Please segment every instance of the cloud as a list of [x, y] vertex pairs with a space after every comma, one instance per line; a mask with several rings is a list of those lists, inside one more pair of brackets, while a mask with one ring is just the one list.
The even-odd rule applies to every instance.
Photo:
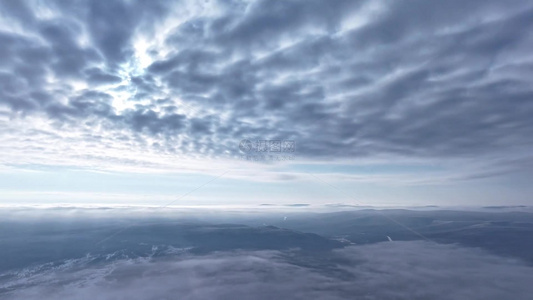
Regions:
[[168, 299], [177, 297], [181, 299], [231, 299], [245, 295], [251, 299], [344, 299], [348, 298], [373, 299], [528, 299], [532, 291], [529, 283], [533, 270], [522, 262], [490, 255], [479, 250], [424, 242], [400, 242], [396, 241], [362, 246], [351, 246], [324, 256], [305, 256], [298, 252], [260, 251], [221, 252], [204, 256], [193, 256], [185, 254], [158, 259], [152, 258], [125, 259], [110, 263], [95, 263], [90, 256], [47, 271], [14, 279], [3, 284], [8, 299], [50, 299], [55, 298], [88, 299], [98, 295], [102, 299]]
[[[533, 63], [528, 55], [533, 43], [531, 36], [533, 6], [520, 2], [479, 1], [438, 3], [423, 1], [405, 2], [365, 1], [295, 1], [272, 4], [268, 1], [214, 1], [210, 2], [118, 1], [100, 2], [2, 2], [1, 33], [0, 108], [7, 127], [1, 134], [27, 148], [37, 147], [34, 138], [16, 138], [11, 132], [41, 129], [45, 123], [49, 134], [58, 136], [58, 142], [66, 142], [64, 127], [78, 133], [70, 142], [85, 143], [87, 136], [97, 136], [103, 128], [114, 142], [108, 146], [118, 151], [129, 147], [132, 140], [144, 141], [146, 149], [164, 155], [174, 155], [234, 158], [239, 154], [238, 144], [241, 139], [289, 139], [297, 141], [299, 159], [323, 161], [334, 159], [418, 157], [422, 159], [480, 159], [504, 155], [518, 157], [527, 153], [533, 142], [531, 71]], [[85, 155], [92, 155], [91, 149], [84, 149]], [[499, 174], [492, 169], [486, 174]]]

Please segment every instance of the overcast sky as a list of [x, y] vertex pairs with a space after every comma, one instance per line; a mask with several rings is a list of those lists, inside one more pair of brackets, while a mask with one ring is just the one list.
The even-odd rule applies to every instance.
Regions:
[[0, 1], [0, 186], [2, 203], [109, 203], [163, 205], [175, 199], [174, 204], [346, 203], [369, 205], [453, 205], [532, 204], [533, 154], [533, 3], [524, 1], [205, 1]]

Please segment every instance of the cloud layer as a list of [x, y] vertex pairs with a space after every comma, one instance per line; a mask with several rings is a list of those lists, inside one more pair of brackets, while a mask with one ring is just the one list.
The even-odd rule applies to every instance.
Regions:
[[5, 283], [3, 287], [9, 289], [17, 285], [20, 289], [7, 294], [7, 299], [55, 299], [59, 298], [80, 299], [90, 299], [97, 295], [101, 299], [232, 299], [244, 297], [251, 299], [345, 299], [349, 298], [370, 299], [528, 299], [532, 291], [529, 283], [533, 275], [533, 270], [519, 261], [503, 259], [477, 250], [448, 245], [440, 245], [423, 242], [388, 242], [372, 245], [349, 247], [321, 257], [307, 256], [294, 252], [263, 251], [247, 252], [223, 252], [205, 256], [180, 255], [160, 260], [152, 259], [120, 260], [113, 263], [92, 265], [89, 257], [33, 275], [29, 272], [19, 275], [18, 279]]
[[[477, 1], [440, 3], [424, 1], [292, 1], [273, 4], [269, 1], [178, 1], [114, 1], [65, 2], [7, 1], [1, 3], [0, 64], [0, 135], [11, 147], [1, 147], [5, 162], [33, 163], [45, 160], [58, 164], [86, 164], [91, 161], [108, 161], [121, 165], [160, 167], [160, 157], [234, 157], [239, 155], [238, 143], [243, 139], [296, 140], [299, 157], [309, 159], [384, 157], [456, 158], [505, 155], [523, 159], [532, 143], [532, 91], [530, 81], [533, 63], [531, 56], [533, 7], [526, 2]], [[20, 151], [27, 153], [23, 159], [16, 155]]]

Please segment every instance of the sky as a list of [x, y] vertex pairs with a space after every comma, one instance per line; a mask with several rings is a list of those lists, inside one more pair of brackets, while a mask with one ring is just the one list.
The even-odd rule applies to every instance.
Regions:
[[39, 204], [198, 205], [319, 204], [336, 203], [379, 206], [438, 205], [532, 205], [533, 151], [533, 52], [533, 4], [525, 1], [198, 1], [0, 1], [0, 205]]

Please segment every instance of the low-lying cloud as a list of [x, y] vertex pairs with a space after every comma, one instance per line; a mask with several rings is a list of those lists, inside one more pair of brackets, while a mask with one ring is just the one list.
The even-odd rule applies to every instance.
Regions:
[[146, 258], [91, 265], [86, 263], [88, 259], [72, 262], [68, 266], [29, 276], [20, 274], [18, 279], [3, 283], [4, 292], [16, 284], [19, 289], [4, 294], [5, 299], [135, 299], [364, 299], [517, 299], [529, 299], [533, 289], [530, 283], [533, 276], [533, 269], [520, 261], [493, 256], [477, 249], [464, 248], [453, 245], [442, 245], [425, 242], [387, 242], [372, 245], [352, 246], [319, 256], [305, 255], [297, 251], [282, 252], [278, 251], [222, 252], [203, 256], [181, 255], [165, 258], [161, 260]]

